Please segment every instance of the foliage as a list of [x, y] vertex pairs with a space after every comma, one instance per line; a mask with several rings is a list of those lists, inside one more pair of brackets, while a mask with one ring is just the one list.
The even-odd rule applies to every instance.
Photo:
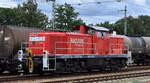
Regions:
[[11, 9], [7, 8], [0, 8], [0, 22], [1, 24], [14, 25], [22, 26], [33, 27], [45, 28], [48, 22], [48, 17], [42, 13], [41, 12], [39, 9], [38, 11], [37, 4], [32, 1], [34, 0], [28, 0], [28, 2], [26, 3], [21, 4], [23, 5], [18, 5], [18, 7], [16, 8]]
[[[137, 17], [133, 17], [131, 16], [127, 17], [127, 35], [134, 36], [150, 36], [150, 16], [144, 15], [142, 15]], [[100, 23], [101, 24], [96, 24], [96, 25], [105, 27], [110, 29], [113, 30], [117, 31], [118, 34], [124, 34], [124, 18], [121, 19], [116, 22], [117, 23], [112, 24], [108, 22]]]
[[55, 28], [60, 29], [70, 30], [71, 28], [71, 27], [82, 24], [86, 24], [83, 22], [83, 20], [77, 18], [77, 16], [80, 14], [76, 12], [73, 11], [75, 11], [73, 7], [70, 5], [65, 3], [64, 5], [59, 5], [59, 6], [55, 8], [55, 20], [54, 18], [55, 24]]
[[[128, 28], [127, 31], [128, 29], [128, 35], [135, 36], [150, 36], [149, 31], [150, 33], [150, 26], [149, 28], [150, 24], [149, 25], [150, 21], [150, 16], [148, 16], [144, 15], [146, 16], [142, 15], [140, 16], [139, 16], [136, 18], [135, 18], [131, 16], [127, 17], [128, 23], [127, 22], [128, 26], [127, 24]], [[123, 23], [124, 22], [123, 19], [120, 20], [115, 23], [116, 30], [117, 30], [121, 29], [122, 30], [118, 33], [123, 34], [122, 31], [123, 33], [123, 28], [119, 28], [124, 26]], [[120, 24], [122, 25], [117, 25]]]
[[38, 10], [37, 5], [37, 4], [32, 1], [34, 0], [28, 0], [28, 2], [26, 3], [21, 4], [23, 5], [18, 5], [18, 6], [15, 10], [17, 14], [17, 17], [16, 17], [18, 21], [18, 25], [28, 26], [33, 27], [42, 27], [40, 28], [44, 27], [42, 28], [46, 27], [46, 26], [48, 22], [48, 17], [45, 16], [47, 15], [42, 14], [40, 10]]
[[[115, 23], [114, 26], [115, 26], [114, 30], [117, 31], [118, 34], [124, 34], [124, 19], [121, 19]], [[133, 35], [134, 34], [133, 27], [130, 23], [133, 21], [134, 21], [132, 16], [130, 16], [126, 19], [128, 20], [127, 25], [127, 34], [129, 35]]]
[[95, 25], [97, 26], [104, 27], [109, 29], [111, 33], [114, 29], [114, 24], [109, 23], [109, 21], [105, 21], [105, 22], [98, 24]]
[[14, 18], [16, 17], [15, 11], [13, 9], [7, 8], [0, 8], [0, 25], [11, 25], [16, 24], [16, 22]]

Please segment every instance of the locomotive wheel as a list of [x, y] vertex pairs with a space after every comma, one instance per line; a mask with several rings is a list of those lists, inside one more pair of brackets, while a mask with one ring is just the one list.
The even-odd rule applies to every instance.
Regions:
[[69, 60], [66, 62], [66, 72], [72, 73], [75, 72], [74, 67], [75, 67], [73, 61]]
[[30, 57], [27, 58], [27, 64], [26, 62], [27, 70], [26, 68], [27, 72], [28, 73], [33, 73], [34, 69], [34, 66], [33, 59]]

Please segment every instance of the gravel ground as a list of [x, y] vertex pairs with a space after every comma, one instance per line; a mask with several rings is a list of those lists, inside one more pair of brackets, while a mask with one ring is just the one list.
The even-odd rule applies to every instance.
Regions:
[[[109, 81], [97, 82], [92, 82], [95, 83], [150, 83], [150, 76], [146, 76], [142, 77], [132, 78], [123, 79], [113, 80]], [[9, 82], [10, 83], [42, 83], [42, 80], [39, 80], [41, 81], [37, 80], [33, 80], [31, 81], [23, 81]], [[44, 81], [46, 82], [46, 80], [43, 80]], [[7, 81], [6, 83], [8, 83]]]
[[[130, 78], [125, 79], [121, 79], [109, 81], [97, 82], [100, 83], [150, 83], [150, 76], [144, 76], [144, 77]], [[95, 83], [96, 83], [96, 82], [95, 81]]]
[[[128, 72], [122, 72], [116, 73], [102, 74], [87, 75], [85, 76], [86, 75], [80, 76], [66, 77], [58, 77], [56, 78], [46, 77], [39, 79], [32, 79], [32, 78], [28, 80], [20, 81], [22, 80], [16, 81], [2, 82], [5, 83], [39, 83], [46, 82], [53, 83], [49, 81], [64, 80], [71, 79], [73, 79], [71, 80], [76, 79], [84, 78], [89, 77], [87, 78], [92, 77], [90, 78], [96, 77], [100, 77], [114, 75], [126, 74], [131, 73], [129, 74], [133, 73], [137, 73], [135, 72], [139, 73], [143, 72], [143, 70], [139, 71], [136, 71], [132, 72], [134, 71]], [[146, 76], [142, 77], [131, 78], [125, 79], [120, 79], [116, 80], [106, 81], [94, 82], [97, 83], [150, 83], [150, 76]], [[145, 73], [146, 72], [150, 72], [150, 70], [144, 70]], [[73, 83], [72, 81], [71, 83]]]

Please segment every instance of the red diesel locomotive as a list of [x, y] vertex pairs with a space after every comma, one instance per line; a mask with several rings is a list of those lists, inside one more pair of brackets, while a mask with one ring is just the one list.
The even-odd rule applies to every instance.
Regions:
[[[35, 33], [31, 33], [29, 36], [28, 47], [27, 45], [28, 51], [28, 53], [24, 55], [24, 56], [20, 58], [20, 61], [22, 61], [21, 67], [26, 71], [30, 73], [37, 72], [49, 71], [64, 72], [79, 72], [82, 70], [86, 70], [90, 71], [94, 69], [103, 70], [117, 70], [122, 68], [126, 66], [129, 60], [130, 56], [129, 56], [127, 48], [126, 49], [124, 45], [124, 41], [123, 37], [108, 34], [109, 30], [105, 28], [101, 27], [91, 27], [83, 25], [81, 25], [73, 28], [74, 32], [57, 32], [47, 31]], [[20, 51], [20, 56], [23, 56], [22, 51]]]

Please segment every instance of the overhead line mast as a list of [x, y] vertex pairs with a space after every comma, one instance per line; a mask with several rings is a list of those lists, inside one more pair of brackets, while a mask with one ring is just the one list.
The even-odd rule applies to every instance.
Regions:
[[52, 2], [52, 19], [53, 17], [52, 22], [52, 28], [55, 29], [55, 6], [56, 8], [55, 0], [51, 0]]
[[118, 11], [123, 11], [124, 13], [124, 35], [127, 35], [127, 7], [126, 4], [124, 10], [120, 10]]

